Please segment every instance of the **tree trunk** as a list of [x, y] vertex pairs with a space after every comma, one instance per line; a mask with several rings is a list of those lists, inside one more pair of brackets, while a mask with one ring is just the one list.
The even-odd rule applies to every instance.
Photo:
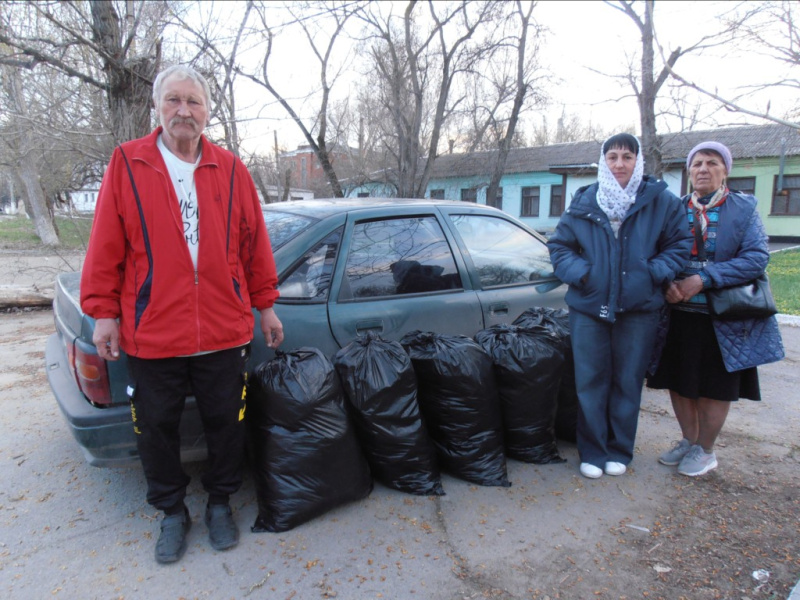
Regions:
[[525, 15], [519, 7], [519, 15], [521, 19], [521, 25], [520, 36], [517, 49], [517, 59], [516, 90], [511, 113], [504, 138], [501, 141], [497, 160], [486, 194], [486, 205], [494, 205], [500, 182], [505, 170], [505, 166], [520, 114], [528, 88], [528, 84], [525, 80], [525, 63], [528, 29], [533, 8], [532, 3]]
[[112, 133], [117, 144], [122, 142], [146, 136], [151, 130], [151, 108], [152, 84], [160, 64], [160, 43], [156, 47], [156, 57], [141, 57], [126, 60], [120, 30], [120, 20], [113, 3], [100, 0], [92, 0], [91, 5], [93, 38], [105, 51], [104, 69], [107, 82], [107, 96], [111, 122]]
[[645, 173], [661, 179], [663, 172], [662, 156], [660, 140], [657, 135], [656, 125], [655, 104], [658, 91], [655, 78], [654, 65], [653, 0], [646, 0], [645, 5], [645, 16], [642, 31], [641, 91], [637, 98], [640, 110], [641, 140], [645, 164], [644, 169]]
[[53, 215], [48, 209], [44, 193], [40, 184], [37, 169], [32, 161], [24, 158], [17, 164], [17, 174], [24, 188], [28, 201], [26, 205], [38, 236], [44, 245], [53, 247], [60, 244], [54, 223]]
[[15, 151], [16, 161], [15, 170], [24, 190], [23, 196], [27, 214], [33, 221], [36, 232], [42, 243], [47, 246], [59, 246], [59, 241], [53, 215], [49, 209], [44, 192], [41, 185], [37, 164], [27, 147], [31, 133], [24, 128], [28, 115], [28, 105], [23, 95], [22, 84], [18, 71], [11, 69], [4, 69], [6, 92], [11, 111], [15, 114], [14, 123], [14, 139], [12, 143]]

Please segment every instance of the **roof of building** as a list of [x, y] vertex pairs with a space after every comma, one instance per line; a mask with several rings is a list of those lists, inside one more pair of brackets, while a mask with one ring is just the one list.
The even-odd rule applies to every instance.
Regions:
[[[664, 162], [682, 164], [691, 148], [702, 141], [711, 140], [725, 144], [730, 149], [734, 159], [781, 156], [781, 141], [785, 141], [786, 155], [800, 155], [800, 132], [789, 127], [776, 124], [765, 125], [729, 127], [709, 130], [661, 134], [663, 158]], [[565, 143], [545, 146], [510, 149], [505, 168], [505, 174], [537, 172], [556, 170], [596, 167], [602, 142], [597, 141]], [[489, 173], [498, 151], [488, 151], [465, 154], [449, 154], [438, 156], [434, 164], [432, 179], [438, 179], [484, 175]]]

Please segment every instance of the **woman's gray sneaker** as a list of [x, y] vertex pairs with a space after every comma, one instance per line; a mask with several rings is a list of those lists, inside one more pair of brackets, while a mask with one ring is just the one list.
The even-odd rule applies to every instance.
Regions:
[[688, 476], [701, 476], [718, 467], [716, 456], [714, 452], [707, 454], [700, 445], [694, 445], [679, 464], [678, 473]]
[[688, 440], [684, 438], [680, 441], [675, 443], [675, 445], [669, 450], [663, 453], [659, 456], [658, 461], [662, 464], [670, 466], [675, 466], [679, 464], [689, 451], [692, 446]]

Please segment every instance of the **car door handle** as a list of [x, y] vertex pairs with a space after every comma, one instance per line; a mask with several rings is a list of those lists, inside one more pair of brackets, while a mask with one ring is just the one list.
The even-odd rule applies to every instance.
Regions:
[[369, 331], [374, 331], [378, 333], [383, 333], [384, 328], [383, 321], [379, 319], [372, 320], [362, 321], [356, 323], [356, 333], [360, 335]]
[[509, 312], [509, 305], [506, 303], [499, 303], [495, 304], [490, 304], [489, 309], [490, 315], [494, 316], [499, 315], [507, 315]]

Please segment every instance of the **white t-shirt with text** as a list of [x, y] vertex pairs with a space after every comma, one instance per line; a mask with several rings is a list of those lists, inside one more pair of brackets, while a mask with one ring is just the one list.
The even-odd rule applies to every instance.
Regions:
[[157, 144], [167, 167], [173, 187], [178, 198], [183, 224], [184, 236], [194, 265], [196, 270], [199, 242], [197, 193], [194, 177], [194, 172], [200, 160], [200, 155], [195, 163], [189, 163], [180, 159], [171, 152], [162, 141], [162, 135], [158, 135]]

